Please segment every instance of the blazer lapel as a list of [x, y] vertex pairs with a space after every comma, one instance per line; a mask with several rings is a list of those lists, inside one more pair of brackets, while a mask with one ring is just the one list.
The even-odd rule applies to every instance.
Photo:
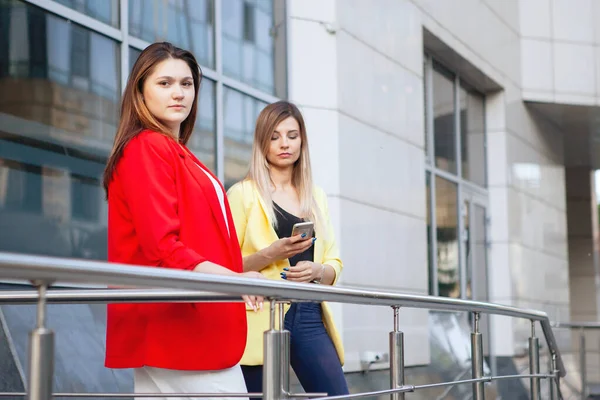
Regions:
[[[215, 189], [211, 181], [202, 169], [212, 176], [219, 184], [225, 194], [224, 190], [217, 178], [190, 152], [185, 150], [179, 152], [183, 157], [184, 163], [194, 178], [201, 187], [207, 199], [214, 217], [227, 244], [231, 242], [230, 236], [235, 234], [234, 228], [230, 222], [228, 231], [223, 212]], [[230, 253], [231, 251], [231, 244], [230, 247]], [[225, 208], [227, 208], [225, 202]]]
[[258, 200], [260, 207], [268, 224], [267, 230], [270, 237], [265, 237], [267, 243], [265, 247], [269, 246], [270, 244], [279, 239], [278, 235], [273, 227], [272, 221], [269, 219], [269, 215], [266, 210], [268, 209], [266, 204], [254, 182], [251, 182], [253, 192], [255, 196]]

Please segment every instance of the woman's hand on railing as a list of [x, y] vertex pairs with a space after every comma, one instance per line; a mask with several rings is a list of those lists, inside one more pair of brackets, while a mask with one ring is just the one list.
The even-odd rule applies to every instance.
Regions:
[[[265, 279], [263, 275], [258, 272], [252, 271], [237, 273], [219, 265], [208, 261], [206, 261], [197, 265], [194, 270], [197, 272], [213, 274], [229, 276], [239, 276], [248, 278]], [[242, 298], [247, 305], [255, 311], [262, 310], [264, 300], [263, 296], [247, 295], [243, 295]]]
[[[260, 309], [262, 312], [263, 307], [264, 297], [255, 295], [243, 295], [242, 297], [245, 303], [256, 312]], [[246, 272], [240, 273], [240, 276], [248, 278], [262, 279], [266, 279], [261, 273], [253, 271]]]

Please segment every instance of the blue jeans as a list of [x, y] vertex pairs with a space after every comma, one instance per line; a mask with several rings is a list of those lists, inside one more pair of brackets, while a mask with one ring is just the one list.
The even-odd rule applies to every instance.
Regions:
[[[293, 303], [285, 316], [284, 325], [285, 329], [290, 331], [290, 363], [304, 390], [309, 393], [320, 392], [326, 392], [329, 396], [349, 394], [347, 385], [336, 349], [325, 328], [322, 318], [321, 303]], [[262, 392], [263, 366], [241, 366], [248, 392]]]

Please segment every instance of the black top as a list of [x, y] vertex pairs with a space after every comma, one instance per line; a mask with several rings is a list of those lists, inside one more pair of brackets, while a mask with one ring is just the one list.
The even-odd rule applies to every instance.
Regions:
[[[280, 239], [290, 237], [292, 232], [293, 226], [295, 223], [305, 222], [304, 220], [286, 211], [274, 202], [275, 212], [277, 220], [277, 226], [276, 233]], [[301, 253], [297, 254], [289, 259], [290, 266], [294, 266], [301, 261], [314, 261], [314, 246], [312, 246], [308, 249]]]

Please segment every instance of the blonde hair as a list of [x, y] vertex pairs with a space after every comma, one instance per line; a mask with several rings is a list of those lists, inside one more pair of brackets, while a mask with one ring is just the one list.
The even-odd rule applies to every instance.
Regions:
[[314, 196], [311, 166], [306, 130], [304, 120], [298, 108], [293, 104], [286, 101], [279, 101], [266, 106], [257, 117], [249, 171], [246, 179], [253, 181], [266, 205], [266, 213], [273, 227], [277, 228], [277, 219], [271, 193], [274, 186], [270, 174], [270, 165], [266, 156], [269, 150], [272, 136], [274, 131], [281, 122], [290, 117], [294, 118], [298, 122], [301, 141], [300, 157], [294, 165], [292, 175], [292, 184], [296, 190], [300, 201], [300, 216], [315, 223], [316, 231], [324, 233], [322, 215]]

